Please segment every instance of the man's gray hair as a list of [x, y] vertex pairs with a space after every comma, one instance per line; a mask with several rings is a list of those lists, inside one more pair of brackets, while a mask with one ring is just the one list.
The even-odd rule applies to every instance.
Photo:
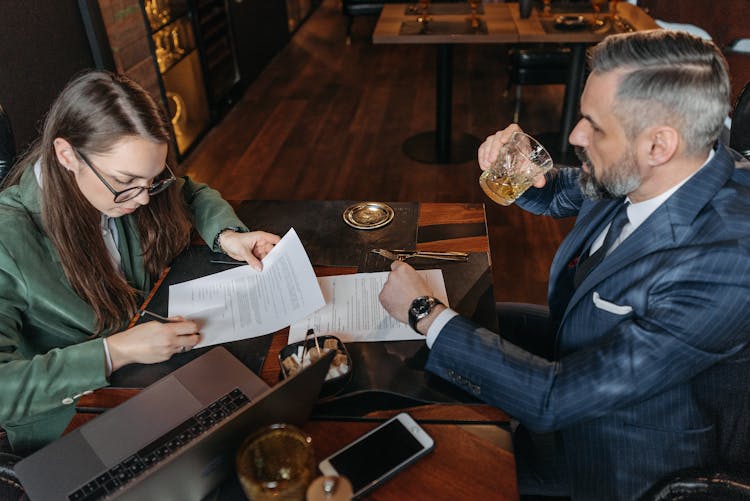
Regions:
[[729, 109], [730, 83], [726, 61], [715, 44], [684, 32], [663, 30], [654, 30], [610, 36], [591, 50], [589, 62], [592, 73], [606, 73], [612, 71], [625, 71], [616, 93], [614, 111], [631, 140], [647, 127], [658, 125], [670, 125], [680, 133], [686, 145], [686, 154], [696, 154], [707, 151], [719, 136]]

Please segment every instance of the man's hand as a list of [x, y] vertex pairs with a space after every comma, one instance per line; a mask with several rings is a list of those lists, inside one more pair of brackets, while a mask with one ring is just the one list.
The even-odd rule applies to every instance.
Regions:
[[[513, 123], [504, 129], [499, 131], [492, 135], [488, 136], [484, 142], [480, 146], [478, 150], [478, 160], [480, 168], [484, 171], [490, 168], [497, 158], [503, 145], [509, 141], [514, 132], [523, 132], [519, 125]], [[538, 188], [543, 187], [546, 183], [546, 179], [543, 174], [534, 179], [533, 185]]]
[[391, 271], [380, 293], [379, 298], [382, 305], [394, 318], [404, 323], [408, 323], [408, 310], [413, 300], [418, 297], [423, 296], [433, 296], [434, 294], [425, 281], [410, 265], [399, 261], [394, 261], [391, 265]]
[[223, 231], [219, 238], [219, 243], [223, 251], [228, 255], [236, 260], [245, 261], [254, 269], [258, 271], [262, 271], [262, 264], [260, 260], [264, 258], [279, 241], [280, 237], [274, 234], [260, 231], [241, 233], [230, 230]]

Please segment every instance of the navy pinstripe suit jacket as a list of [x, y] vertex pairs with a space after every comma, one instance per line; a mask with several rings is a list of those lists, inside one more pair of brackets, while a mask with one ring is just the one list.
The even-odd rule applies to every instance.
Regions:
[[561, 435], [574, 499], [634, 499], [661, 477], [678, 468], [743, 460], [749, 451], [750, 395], [745, 385], [750, 375], [750, 164], [719, 144], [713, 160], [683, 185], [573, 290], [568, 264], [608, 221], [613, 210], [622, 200], [592, 201], [583, 198], [577, 184], [578, 169], [561, 169], [543, 190], [530, 190], [519, 203], [528, 211], [559, 217], [578, 215], [576, 224], [557, 252], [550, 271], [549, 296], [551, 318], [558, 323], [556, 356], [552, 362], [535, 356], [459, 316], [445, 326], [432, 347], [427, 369], [506, 411], [534, 431], [558, 431]]

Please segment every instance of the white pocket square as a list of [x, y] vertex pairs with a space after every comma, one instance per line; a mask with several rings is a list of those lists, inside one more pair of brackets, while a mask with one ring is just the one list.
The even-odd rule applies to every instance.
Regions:
[[618, 315], [625, 315], [630, 313], [634, 310], [630, 305], [619, 305], [605, 300], [601, 298], [598, 292], [593, 292], [593, 299], [594, 305], [598, 308], [611, 313]]

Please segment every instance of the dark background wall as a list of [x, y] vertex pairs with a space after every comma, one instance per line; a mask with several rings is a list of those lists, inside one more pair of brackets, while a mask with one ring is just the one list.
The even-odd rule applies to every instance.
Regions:
[[93, 62], [76, 0], [0, 0], [0, 102], [11, 118], [18, 148], [23, 149], [36, 137], [45, 113], [56, 96], [73, 76], [84, 69], [93, 68]]

